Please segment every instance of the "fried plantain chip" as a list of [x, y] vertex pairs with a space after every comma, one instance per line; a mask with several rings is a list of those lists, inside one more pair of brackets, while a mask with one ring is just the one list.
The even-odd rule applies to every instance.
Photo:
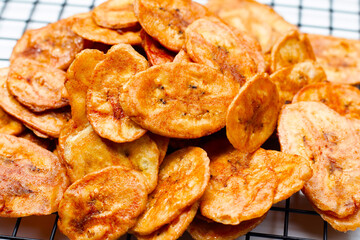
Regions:
[[143, 30], [142, 30], [140, 34], [140, 35], [142, 39], [142, 45], [146, 53], [148, 59], [152, 66], [153, 65], [158, 65], [170, 62], [173, 62], [175, 53], [170, 51], [165, 48], [158, 42], [150, 36]]
[[205, 151], [197, 147], [191, 147], [179, 150], [167, 156], [162, 164], [160, 168], [158, 184], [156, 188], [149, 196], [149, 200], [145, 211], [139, 218], [132, 231], [140, 235], [147, 235], [159, 229], [166, 224], [170, 223], [180, 215], [188, 206], [192, 205], [202, 196], [210, 177], [209, 160]]
[[360, 64], [358, 60], [360, 57], [360, 41], [358, 40], [345, 39], [331, 36], [325, 36], [313, 34], [309, 34], [308, 36], [314, 51], [316, 58], [319, 63], [324, 69], [330, 82], [341, 84], [360, 84]]
[[88, 119], [96, 132], [102, 137], [118, 143], [125, 142], [129, 142], [139, 138], [147, 132], [125, 115], [119, 102], [119, 95], [121, 94], [123, 85], [128, 81], [131, 76], [148, 68], [148, 63], [144, 57], [138, 53], [128, 44], [118, 44], [111, 48], [106, 55], [104, 60], [97, 64], [92, 74], [91, 83], [87, 91], [86, 110]]
[[226, 122], [226, 135], [233, 146], [237, 149], [244, 152], [253, 152], [259, 148], [271, 135], [275, 129], [280, 108], [279, 97], [276, 87], [269, 79], [269, 76], [265, 73], [258, 74], [251, 79], [242, 87], [237, 95], [230, 105], [227, 111]]
[[271, 150], [267, 150], [266, 152], [269, 160], [269, 164], [274, 171], [275, 172], [278, 184], [276, 190], [274, 198], [274, 203], [279, 202], [288, 198], [295, 193], [302, 189], [307, 180], [311, 178], [312, 174], [311, 161], [308, 159], [295, 155], [288, 154], [281, 152]]
[[90, 12], [87, 17], [81, 18], [79, 19], [73, 24], [72, 29], [74, 32], [85, 39], [96, 42], [105, 43], [103, 44], [113, 45], [121, 43], [125, 43], [129, 44], [136, 45], [141, 43], [140, 32], [138, 31], [134, 31], [131, 29], [127, 29], [117, 30], [106, 28], [101, 27], [96, 24], [91, 16]]
[[189, 24], [202, 17], [210, 15], [210, 14], [204, 6], [190, 0], [179, 0], [175, 1], [171, 0], [134, 0], [134, 7], [135, 13], [141, 25], [147, 33], [158, 41], [164, 46], [170, 50], [175, 51], [180, 51], [185, 42], [185, 31]]
[[126, 115], [144, 128], [163, 136], [179, 138], [196, 138], [213, 133], [221, 129], [225, 124], [225, 120], [226, 110], [232, 100], [238, 92], [239, 86], [234, 80], [227, 78], [214, 69], [203, 65], [192, 63], [169, 63], [155, 66], [154, 66], [145, 71], [139, 73], [132, 77], [128, 83], [124, 88], [124, 92], [120, 96], [120, 103]]
[[[0, 110], [0, 133], [4, 134], [17, 135], [21, 134], [25, 129], [21, 122], [20, 122], [11, 116], [6, 113], [1, 107]], [[3, 71], [0, 68], [0, 78], [2, 78], [5, 76], [2, 76]]]
[[159, 165], [161, 165], [166, 155], [169, 143], [170, 138], [165, 137], [155, 134], [148, 132], [149, 137], [155, 142], [158, 148], [159, 152]]
[[197, 202], [191, 206], [187, 207], [177, 218], [170, 223], [164, 226], [158, 230], [148, 235], [140, 236], [142, 235], [135, 235], [138, 240], [175, 240], [181, 237], [182, 235], [193, 220], [197, 212], [199, 206], [199, 202]]
[[193, 239], [198, 240], [234, 240], [243, 235], [244, 235], [252, 230], [262, 222], [266, 218], [266, 213], [261, 217], [245, 221], [237, 225], [226, 225], [209, 220], [207, 221], [203, 219], [197, 215], [193, 221], [190, 225], [187, 230], [190, 235], [191, 235]]
[[59, 136], [62, 126], [69, 120], [70, 114], [65, 110], [49, 112], [39, 113], [34, 113], [30, 111], [24, 107], [12, 97], [7, 88], [6, 84], [6, 80], [8, 72], [8, 68], [2, 68], [0, 71], [0, 106], [9, 114], [13, 116], [28, 126], [45, 135], [56, 138]]
[[353, 118], [360, 119], [360, 91], [358, 88], [348, 85], [343, 84], [323, 83], [315, 83], [307, 86], [300, 90], [294, 97], [293, 102], [306, 101], [314, 101], [321, 102], [325, 104], [337, 112], [341, 115], [349, 118]]
[[80, 17], [76, 14], [75, 16], [50, 24], [42, 28], [34, 30], [27, 30], [14, 47], [10, 60], [13, 62], [17, 57], [22, 57], [34, 60], [44, 64], [47, 64], [51, 67], [62, 69], [66, 70], [73, 60], [76, 54], [86, 47], [86, 43], [83, 38], [74, 33], [71, 29], [74, 23]]
[[316, 102], [298, 102], [283, 107], [279, 118], [278, 133], [282, 151], [286, 153], [299, 155], [313, 161], [313, 176], [308, 180], [303, 189], [304, 193], [313, 204], [322, 211], [339, 218], [344, 218], [352, 215], [357, 211], [360, 200], [360, 172], [356, 169], [360, 169], [360, 155], [358, 150], [360, 146], [360, 135], [357, 133], [355, 125], [348, 119], [342, 116], [322, 103]]
[[189, 63], [193, 62], [187, 52], [183, 49], [182, 48], [178, 54], [177, 54], [173, 60], [173, 62], [185, 62]]
[[280, 38], [277, 41], [274, 45], [271, 51], [271, 72], [274, 72], [284, 67], [288, 67], [294, 64], [306, 61], [307, 60], [311, 60], [316, 61], [316, 58], [310, 42], [306, 34], [300, 33], [296, 30], [291, 30], [285, 34]]
[[200, 203], [201, 214], [206, 217], [219, 223], [231, 225], [237, 225], [244, 221], [260, 217], [264, 215], [269, 210], [273, 203], [277, 181], [275, 173], [268, 165], [268, 159], [265, 149], [260, 149], [251, 154], [241, 152], [235, 149], [227, 142], [208, 151], [210, 161], [210, 171], [211, 177], [208, 185]]
[[29, 130], [25, 130], [27, 131], [22, 132], [18, 137], [28, 140], [36, 144], [45, 149], [50, 150], [51, 147], [54, 146], [54, 141], [50, 139], [45, 138], [41, 138], [36, 135], [31, 131]]
[[17, 58], [11, 63], [7, 80], [7, 86], [11, 94], [22, 104], [34, 112], [42, 112], [46, 110], [61, 108], [68, 105], [68, 101], [67, 96], [64, 96], [64, 84], [66, 77], [66, 73], [63, 71], [27, 58]]
[[287, 22], [270, 7], [253, 0], [209, 0], [206, 6], [213, 12], [216, 14], [228, 24], [238, 29], [249, 33], [258, 40], [264, 53], [270, 52], [271, 49], [279, 37], [291, 29], [297, 29], [297, 27]]
[[317, 62], [313, 61], [306, 61], [304, 62], [298, 63], [278, 70], [270, 75], [270, 80], [276, 84], [279, 93], [280, 103], [281, 104], [291, 103], [295, 94], [302, 88], [309, 84], [325, 81], [327, 80], [326, 74], [321, 66]]
[[244, 43], [231, 28], [226, 25], [216, 18], [204, 18], [195, 21], [187, 28], [185, 33], [186, 41], [186, 49], [192, 60], [195, 62], [207, 65], [220, 70], [227, 77], [235, 79], [242, 85], [244, 84], [246, 80], [256, 74], [258, 70], [257, 68], [257, 64], [248, 51], [251, 48]]
[[54, 154], [27, 140], [10, 135], [0, 133], [0, 217], [22, 217], [32, 215], [47, 215], [57, 211], [59, 203], [69, 183], [67, 177], [65, 168], [59, 160]]
[[79, 126], [88, 123], [86, 112], [86, 97], [87, 91], [90, 85], [90, 82], [93, 71], [97, 64], [105, 58], [105, 54], [98, 50], [86, 49], [77, 55], [75, 59], [67, 71], [67, 79], [65, 85], [69, 95], [69, 102], [71, 106], [72, 119]]
[[71, 239], [111, 239], [115, 240], [124, 234], [136, 223], [136, 219], [141, 212], [145, 209], [147, 198], [147, 194], [145, 181], [142, 175], [137, 171], [127, 168], [119, 166], [115, 167], [113, 166], [88, 175], [71, 185], [66, 191], [59, 207], [59, 217], [58, 226], [61, 231]]
[[93, 129], [90, 124], [78, 127], [74, 124], [63, 129], [59, 139], [59, 143], [63, 159], [66, 161], [67, 165], [68, 174], [72, 182], [82, 178], [89, 173], [97, 171], [109, 166], [122, 165], [139, 171], [145, 176], [147, 185], [148, 192], [150, 192], [156, 187], [159, 162], [159, 151], [156, 144], [149, 136], [145, 135], [135, 141], [127, 143], [115, 143], [99, 137]]
[[134, 12], [133, 0], [107, 0], [107, 1], [94, 8], [92, 12], [92, 16], [97, 25], [105, 28], [118, 29], [126, 28], [136, 26], [138, 22]]

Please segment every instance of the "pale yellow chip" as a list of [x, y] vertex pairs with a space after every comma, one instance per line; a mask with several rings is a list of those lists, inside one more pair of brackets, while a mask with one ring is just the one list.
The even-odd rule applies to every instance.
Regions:
[[22, 217], [32, 215], [48, 215], [58, 210], [58, 206], [69, 183], [65, 167], [53, 153], [27, 140], [10, 135], [0, 133], [0, 217]]
[[139, 138], [147, 132], [142, 128], [125, 115], [119, 101], [119, 96], [122, 92], [122, 88], [132, 76], [139, 72], [146, 70], [148, 67], [148, 62], [143, 56], [138, 53], [129, 44], [119, 44], [112, 47], [107, 53], [104, 60], [97, 64], [91, 76], [91, 83], [87, 91], [86, 108], [87, 117], [96, 132], [102, 137], [118, 143], [129, 142]]
[[358, 170], [360, 167], [360, 155], [358, 150], [360, 147], [360, 136], [357, 132], [356, 127], [352, 121], [342, 116], [324, 104], [319, 102], [298, 102], [284, 106], [280, 114], [278, 128], [278, 133], [282, 151], [286, 153], [299, 155], [309, 160], [313, 161], [313, 175], [305, 184], [303, 191], [309, 200], [320, 210], [339, 218], [345, 218], [351, 216], [357, 211], [360, 200], [360, 173]]
[[34, 129], [42, 134], [52, 137], [57, 138], [63, 125], [69, 120], [70, 114], [65, 110], [54, 111], [50, 111], [43, 113], [33, 113], [23, 106], [10, 94], [6, 85], [6, 81], [8, 72], [8, 68], [2, 68], [0, 71], [0, 105], [6, 112], [30, 127]]
[[7, 86], [12, 95], [22, 104], [34, 112], [42, 112], [47, 110], [60, 108], [68, 105], [69, 103], [67, 97], [64, 93], [65, 88], [64, 83], [66, 79], [66, 73], [63, 71], [27, 58], [17, 58], [11, 63], [7, 80]]
[[311, 60], [316, 61], [316, 58], [310, 42], [306, 34], [300, 33], [296, 30], [293, 30], [288, 32], [281, 37], [277, 41], [274, 45], [271, 51], [271, 72], [274, 72], [284, 67], [288, 67], [294, 64], [306, 61], [307, 60]]
[[66, 191], [60, 204], [58, 213], [59, 217], [58, 225], [60, 230], [71, 239], [89, 239], [96, 240], [111, 239], [115, 240], [124, 234], [136, 223], [136, 219], [141, 212], [145, 209], [147, 198], [147, 194], [145, 181], [142, 175], [138, 171], [123, 167], [119, 166], [115, 167], [110, 167], [88, 175], [71, 185]]
[[265, 149], [258, 149], [254, 154], [240, 152], [227, 143], [212, 147], [208, 153], [211, 161], [210, 166], [210, 171], [211, 177], [208, 185], [200, 203], [201, 214], [206, 217], [216, 222], [231, 225], [237, 225], [244, 221], [260, 217], [264, 215], [269, 210], [273, 203], [277, 181], [275, 173], [268, 165], [268, 159]]
[[191, 206], [187, 207], [177, 218], [168, 224], [164, 226], [158, 230], [148, 235], [140, 236], [142, 235], [135, 235], [138, 240], [175, 240], [181, 237], [188, 227], [193, 220], [197, 212], [199, 206], [199, 202], [197, 202]]
[[261, 223], [265, 219], [266, 215], [265, 213], [264, 216], [246, 221], [242, 222], [237, 225], [226, 225], [208, 220], [201, 219], [205, 217], [197, 215], [193, 221], [190, 225], [187, 230], [193, 239], [198, 240], [234, 240], [243, 235], [249, 232]]
[[319, 63], [324, 69], [330, 82], [341, 84], [360, 84], [360, 65], [359, 61], [360, 55], [360, 41], [356, 40], [340, 38], [332, 36], [325, 36], [313, 34], [309, 34], [308, 36], [314, 51], [316, 58]]
[[121, 43], [125, 43], [129, 44], [136, 45], [141, 43], [140, 32], [136, 28], [135, 30], [131, 29], [116, 30], [112, 29], [106, 28], [101, 27], [96, 24], [91, 16], [90, 12], [87, 17], [80, 18], [73, 24], [72, 29], [74, 32], [85, 39], [96, 42], [105, 43], [103, 44], [113, 45]]
[[304, 62], [298, 63], [290, 66], [282, 68], [278, 70], [270, 75], [270, 80], [276, 84], [279, 94], [280, 102], [282, 106], [282, 104], [291, 103], [296, 93], [302, 88], [309, 84], [326, 81], [327, 79], [326, 75], [323, 69], [317, 62], [313, 61], [306, 61]]
[[196, 138], [214, 133], [225, 126], [225, 117], [227, 108], [232, 100], [238, 92], [239, 85], [235, 80], [227, 78], [219, 72], [212, 68], [207, 66], [193, 63], [169, 63], [167, 64], [157, 65], [135, 75], [124, 87], [124, 93], [120, 94], [121, 101], [120, 103], [126, 115], [144, 128], [163, 136], [179, 138]]
[[269, 138], [275, 129], [280, 108], [279, 97], [275, 84], [271, 82], [267, 74], [263, 73], [264, 74], [258, 74], [248, 81], [240, 90], [238, 94], [230, 105], [227, 111], [226, 122], [226, 134], [231, 144], [237, 149], [243, 152], [254, 152]]
[[293, 102], [306, 101], [314, 101], [321, 102], [325, 104], [337, 112], [341, 115], [349, 118], [353, 118], [360, 119], [360, 90], [357, 88], [350, 85], [341, 84], [325, 83], [315, 83], [307, 86], [300, 90], [294, 97]]
[[97, 25], [107, 28], [115, 29], [119, 29], [131, 27], [136, 26], [138, 22], [134, 12], [133, 0], [108, 0], [93, 9], [92, 16]]
[[187, 207], [192, 205], [202, 196], [210, 177], [209, 160], [205, 151], [197, 147], [191, 147], [179, 150], [167, 156], [162, 164], [160, 168], [158, 184], [156, 188], [149, 196], [149, 200], [145, 211], [139, 218], [137, 223], [132, 230], [135, 234], [144, 235], [150, 234], [159, 229], [166, 224], [168, 224], [178, 217]]

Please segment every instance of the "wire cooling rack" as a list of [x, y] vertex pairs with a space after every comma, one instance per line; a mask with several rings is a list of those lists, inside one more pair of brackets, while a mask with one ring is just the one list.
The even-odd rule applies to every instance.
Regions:
[[[303, 32], [314, 33], [356, 39], [360, 39], [360, 1], [354, 0], [260, 0], [260, 2], [271, 6], [288, 21], [300, 27]], [[13, 46], [27, 28], [38, 28], [60, 19], [78, 13], [88, 11], [105, 0], [0, 0], [0, 67], [9, 66], [9, 59]], [[360, 239], [360, 230], [347, 233], [340, 233], [335, 231], [314, 212], [302, 194], [298, 193], [287, 200], [273, 206], [264, 222], [241, 239], [288, 239], [292, 240], [317, 239]], [[57, 214], [43, 217], [32, 217], [13, 219], [0, 218], [0, 239], [58, 239], [68, 239], [57, 230]], [[131, 235], [122, 237], [127, 240], [134, 239]], [[181, 239], [191, 239], [186, 233]], [[197, 0], [204, 4], [207, 0]]]

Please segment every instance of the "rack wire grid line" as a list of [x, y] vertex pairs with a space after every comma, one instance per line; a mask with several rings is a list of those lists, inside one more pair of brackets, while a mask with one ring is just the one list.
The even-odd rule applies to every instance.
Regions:
[[[260, 0], [259, 2], [270, 5], [289, 22], [298, 26], [303, 32], [323, 34], [355, 39], [360, 39], [360, 0]], [[17, 41], [27, 29], [38, 28], [74, 14], [88, 11], [105, 0], [0, 0], [0, 67], [5, 67], [9, 65], [9, 59], [12, 49]], [[346, 233], [340, 233], [328, 226], [312, 208], [301, 193], [297, 193], [289, 199], [279, 203], [272, 207], [264, 222], [252, 231], [239, 239], [288, 239], [293, 240], [316, 239], [360, 239], [360, 230]], [[52, 215], [40, 217], [36, 216], [14, 219], [0, 218], [0, 239], [51, 239], [68, 239], [57, 230], [57, 213]], [[128, 235], [120, 238], [126, 240], [135, 239]], [[191, 239], [187, 233], [181, 239]], [[197, 0], [203, 5], [207, 0]]]

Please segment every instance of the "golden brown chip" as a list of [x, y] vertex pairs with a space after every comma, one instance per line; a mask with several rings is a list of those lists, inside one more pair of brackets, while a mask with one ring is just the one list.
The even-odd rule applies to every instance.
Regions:
[[252, 34], [259, 42], [264, 53], [269, 52], [279, 37], [291, 29], [297, 29], [297, 27], [287, 22], [270, 7], [253, 0], [209, 0], [207, 4], [208, 9], [215, 13], [228, 24], [242, 31]]
[[159, 178], [157, 187], [149, 196], [149, 200], [145, 211], [139, 218], [132, 231], [140, 235], [148, 235], [177, 218], [185, 209], [187, 207], [193, 204], [202, 196], [210, 177], [209, 160], [205, 151], [197, 147], [191, 147], [179, 150], [166, 157], [159, 171]]
[[12, 95], [22, 104], [34, 112], [42, 112], [46, 110], [60, 108], [68, 105], [68, 101], [67, 96], [64, 96], [64, 84], [66, 77], [66, 73], [63, 71], [27, 58], [17, 58], [11, 63], [7, 80], [7, 86]]
[[105, 43], [103, 44], [113, 45], [121, 43], [125, 43], [135, 45], [141, 43], [140, 32], [138, 31], [132, 31], [132, 29], [127, 29], [117, 30], [105, 28], [99, 26], [95, 23], [90, 14], [86, 17], [80, 18], [73, 24], [72, 29], [74, 32], [85, 39], [96, 42]]
[[270, 150], [266, 151], [268, 158], [269, 164], [274, 171], [277, 179], [277, 187], [275, 193], [274, 199], [274, 203], [276, 203], [286, 199], [298, 191], [302, 189], [307, 180], [311, 178], [312, 174], [311, 161], [308, 159], [295, 155], [288, 154], [281, 152]]
[[325, 104], [337, 112], [341, 115], [349, 118], [353, 118], [360, 119], [360, 90], [357, 88], [349, 85], [328, 83], [316, 83], [307, 86], [300, 90], [294, 97], [293, 102], [306, 101], [314, 101], [321, 102]]
[[264, 215], [269, 210], [273, 203], [277, 182], [275, 173], [268, 165], [268, 159], [265, 149], [258, 149], [254, 154], [240, 152], [227, 143], [225, 147], [223, 146], [211, 150], [208, 154], [211, 161], [210, 168], [211, 179], [201, 200], [200, 206], [201, 214], [206, 217], [219, 223], [237, 225], [244, 221], [260, 217]]
[[202, 219], [203, 217], [196, 216], [192, 223], [190, 225], [187, 230], [194, 240], [200, 240], [234, 240], [243, 235], [249, 232], [261, 223], [265, 218], [266, 214], [261, 217], [242, 222], [237, 225], [226, 225], [219, 223], [211, 221], [211, 220], [207, 221]]
[[59, 218], [58, 225], [60, 230], [71, 239], [111, 239], [115, 240], [124, 234], [136, 223], [136, 219], [141, 212], [145, 209], [147, 198], [147, 194], [145, 181], [142, 175], [137, 171], [124, 167], [118, 166], [116, 167], [110, 167], [88, 175], [71, 185], [66, 191], [59, 207]]
[[240, 90], [238, 94], [230, 105], [227, 111], [226, 122], [226, 135], [233, 146], [237, 149], [244, 152], [253, 152], [259, 148], [271, 135], [275, 129], [280, 108], [279, 97], [278, 92], [275, 85], [269, 80], [269, 76], [265, 73], [261, 74], [258, 74], [248, 81]]
[[270, 80], [276, 84], [279, 94], [280, 102], [282, 106], [282, 104], [291, 103], [295, 94], [302, 88], [309, 84], [325, 81], [327, 80], [326, 75], [323, 69], [317, 62], [313, 61], [306, 61], [304, 62], [295, 64], [278, 70], [272, 74], [271, 73]]
[[86, 97], [87, 91], [90, 85], [90, 82], [93, 71], [97, 64], [105, 58], [105, 54], [98, 50], [86, 49], [77, 55], [75, 59], [67, 71], [67, 79], [65, 85], [69, 95], [69, 102], [71, 106], [72, 119], [79, 126], [88, 123], [88, 120], [86, 114]]
[[360, 64], [358, 59], [360, 58], [360, 41], [340, 38], [331, 36], [325, 36], [310, 34], [308, 36], [314, 51], [317, 60], [324, 69], [330, 82], [342, 84], [360, 84]]
[[103, 139], [97, 135], [90, 124], [78, 127], [74, 124], [71, 126], [67, 126], [61, 133], [59, 140], [62, 157], [67, 162], [67, 168], [70, 179], [73, 182], [83, 177], [87, 174], [104, 168], [110, 166], [120, 165], [137, 170], [145, 176], [148, 192], [150, 192], [156, 187], [159, 164], [159, 151], [156, 144], [149, 136], [145, 135], [135, 141], [127, 143], [116, 143]]
[[292, 30], [285, 34], [280, 38], [276, 42], [271, 51], [271, 72], [274, 72], [284, 67], [288, 67], [294, 64], [306, 61], [307, 60], [311, 60], [316, 61], [315, 55], [310, 42], [306, 34], [301, 34], [296, 30]]
[[251, 56], [248, 51], [248, 46], [244, 45], [243, 42], [232, 29], [216, 18], [205, 18], [197, 20], [190, 25], [185, 32], [186, 40], [186, 49], [192, 60], [195, 62], [207, 65], [220, 70], [224, 75], [237, 81], [242, 85], [243, 85], [246, 80], [256, 74], [258, 70], [257, 67], [257, 63]]
[[165, 48], [158, 42], [150, 36], [143, 30], [142, 30], [140, 34], [142, 39], [142, 45], [146, 53], [147, 57], [149, 61], [152, 65], [158, 65], [166, 63], [171, 62], [175, 59], [174, 58], [175, 53], [170, 51]]
[[0, 133], [0, 217], [20, 217], [32, 215], [47, 215], [57, 211], [59, 202], [62, 198], [64, 192], [69, 184], [65, 168], [54, 154], [27, 140], [10, 135]]
[[182, 48], [178, 54], [177, 54], [173, 60], [173, 62], [185, 62], [189, 63], [193, 62], [187, 52], [183, 49]]
[[83, 38], [74, 33], [71, 29], [73, 24], [78, 18], [74, 16], [48, 25], [42, 28], [34, 30], [27, 30], [14, 47], [10, 60], [13, 62], [17, 57], [22, 57], [35, 60], [41, 63], [47, 64], [52, 67], [66, 70], [75, 57], [76, 54], [86, 47], [86, 44]]
[[161, 165], [166, 155], [169, 143], [169, 138], [148, 132], [149, 137], [155, 142], [158, 148], [159, 152], [159, 165]]
[[136, 26], [138, 22], [134, 12], [133, 0], [108, 0], [93, 9], [92, 16], [97, 25], [107, 28], [118, 29], [126, 28]]
[[138, 53], [128, 44], [118, 44], [111, 48], [106, 55], [104, 60], [97, 64], [92, 74], [91, 83], [87, 91], [86, 110], [88, 119], [96, 132], [102, 137], [118, 143], [125, 142], [129, 142], [139, 138], [147, 132], [125, 115], [119, 102], [119, 95], [121, 94], [123, 85], [128, 81], [131, 76], [148, 68], [148, 63], [144, 57]]
[[339, 218], [344, 218], [350, 216], [356, 212], [358, 208], [360, 200], [360, 173], [358, 170], [360, 167], [360, 155], [358, 150], [360, 147], [360, 135], [358, 135], [355, 127], [350, 120], [342, 116], [322, 103], [316, 102], [298, 102], [290, 105], [285, 105], [280, 114], [278, 129], [278, 133], [282, 151], [286, 153], [299, 155], [313, 161], [313, 175], [304, 186], [303, 191], [309, 200], [320, 210]]
[[170, 50], [176, 51], [180, 51], [185, 42], [185, 30], [191, 23], [200, 18], [210, 14], [205, 7], [195, 2], [187, 0], [179, 0], [175, 1], [171, 0], [134, 0], [134, 7], [135, 13], [141, 25], [148, 34], [160, 42], [164, 46]]
[[168, 224], [164, 226], [158, 230], [148, 235], [140, 236], [142, 235], [135, 235], [138, 240], [175, 240], [181, 237], [182, 235], [186, 230], [189, 225], [193, 220], [197, 212], [199, 206], [199, 202], [197, 202], [191, 206], [187, 207], [177, 218]]
[[[24, 130], [25, 129], [21, 122], [20, 122], [6, 113], [1, 107], [0, 110], [0, 133], [13, 135], [17, 135], [21, 134]], [[0, 78], [3, 78], [2, 74], [2, 70], [0, 68]]]
[[32, 142], [40, 146], [45, 149], [49, 149], [48, 150], [52, 147], [54, 143], [52, 140], [45, 138], [41, 138], [36, 135], [31, 131], [30, 130], [26, 130], [26, 131], [22, 133], [17, 137], [23, 138]]
[[2, 68], [0, 71], [0, 106], [9, 114], [13, 116], [25, 124], [39, 132], [48, 136], [56, 138], [59, 136], [62, 126], [68, 121], [69, 117], [69, 113], [65, 111], [59, 111], [40, 113], [34, 113], [30, 111], [15, 100], [9, 92], [6, 85], [6, 80], [8, 72], [8, 68]]
[[238, 92], [239, 87], [238, 83], [231, 79], [225, 77], [217, 71], [209, 67], [203, 65], [192, 63], [169, 63], [151, 67], [147, 70], [137, 74], [133, 77], [124, 88], [124, 93], [120, 95], [121, 103], [125, 114], [141, 126], [157, 134], [169, 137], [184, 138], [195, 138], [210, 134], [219, 130], [225, 126], [225, 117], [227, 108], [232, 100]]

